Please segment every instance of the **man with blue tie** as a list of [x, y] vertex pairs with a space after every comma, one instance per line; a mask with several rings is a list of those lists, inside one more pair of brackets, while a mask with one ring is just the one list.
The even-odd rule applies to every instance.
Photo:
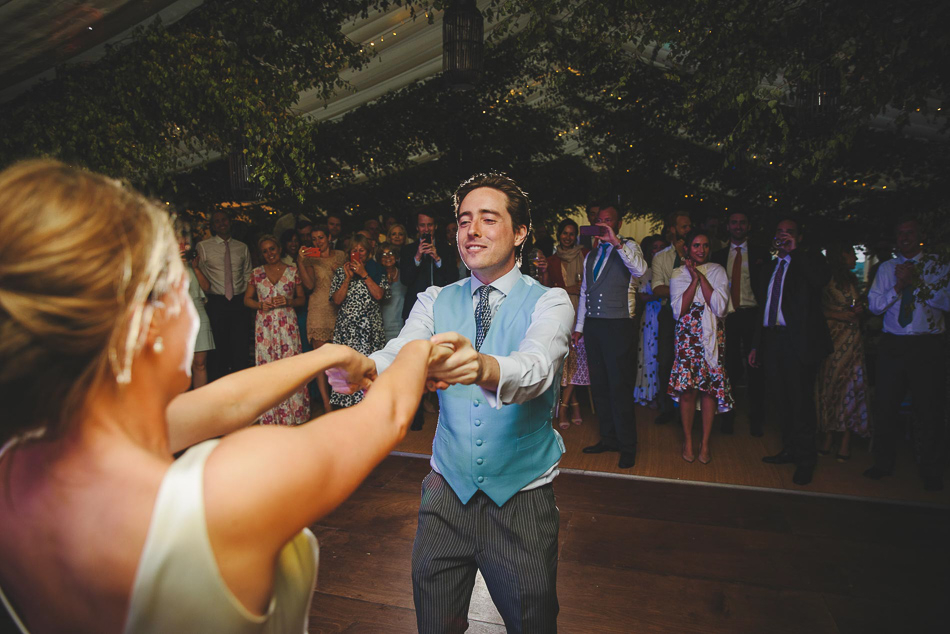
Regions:
[[439, 390], [440, 414], [430, 462], [432, 470], [423, 482], [418, 526], [412, 554], [412, 580], [419, 633], [463, 632], [467, 627], [467, 615], [476, 573], [479, 569], [509, 632], [555, 632], [558, 609], [556, 586], [559, 517], [552, 486], [565, 445], [551, 424], [563, 361], [566, 356], [575, 311], [564, 289], [547, 288], [520, 272], [516, 265], [531, 226], [528, 198], [511, 178], [498, 174], [479, 174], [464, 182], [455, 193], [459, 252], [473, 276], [440, 288], [433, 286], [420, 294], [400, 335], [370, 357], [382, 373], [407, 341], [424, 338], [440, 344], [429, 367], [429, 388]]
[[816, 431], [817, 424], [814, 398], [815, 382], [820, 361], [832, 351], [832, 342], [821, 304], [821, 292], [830, 279], [830, 271], [822, 255], [800, 247], [802, 236], [798, 219], [784, 217], [777, 225], [774, 244], [778, 254], [773, 266], [764, 278], [768, 283], [759, 296], [767, 299], [760, 308], [756, 332], [748, 359], [750, 366], [755, 368], [764, 363], [768, 401], [778, 416], [782, 433], [782, 450], [777, 454], [763, 458], [763, 462], [771, 464], [796, 464], [793, 483], [803, 486], [810, 483], [817, 460]]
[[[878, 348], [873, 448], [875, 464], [863, 473], [874, 481], [891, 474], [895, 465], [898, 411], [905, 395], [910, 390], [914, 412], [914, 432], [920, 452], [920, 472], [925, 490], [936, 491], [943, 489], [943, 459], [944, 412], [946, 393], [946, 346], [943, 334], [945, 329], [944, 312], [950, 310], [949, 268], [937, 265], [933, 258], [922, 253], [918, 221], [914, 219], [901, 219], [896, 226], [897, 257], [880, 265], [868, 296], [870, 312], [884, 315], [883, 333]], [[929, 293], [921, 294], [922, 286], [928, 287]]]
[[617, 236], [622, 222], [618, 210], [613, 206], [599, 208], [596, 226], [602, 227], [602, 234], [594, 239], [594, 249], [586, 256], [573, 342], [575, 346], [584, 335], [590, 378], [590, 387], [599, 422], [600, 441], [583, 449], [584, 453], [620, 452], [618, 467], [622, 469], [633, 468], [636, 459], [637, 437], [633, 392], [634, 387], [637, 334], [632, 321], [639, 278], [645, 273], [647, 266], [637, 242]]

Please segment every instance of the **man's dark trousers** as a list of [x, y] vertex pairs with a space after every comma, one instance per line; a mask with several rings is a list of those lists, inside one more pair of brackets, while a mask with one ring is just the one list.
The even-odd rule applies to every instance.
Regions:
[[797, 465], [814, 466], [817, 461], [816, 433], [817, 423], [814, 395], [817, 372], [817, 363], [802, 361], [797, 340], [786, 327], [777, 326], [764, 329], [764, 350], [757, 351], [757, 355], [763, 351], [769, 403], [779, 421], [782, 433], [783, 451], [791, 453]]
[[243, 303], [243, 293], [236, 295], [229, 301], [224, 295], [209, 294], [206, 307], [215, 343], [215, 349], [209, 357], [209, 379], [214, 380], [248, 367], [250, 350], [250, 327], [251, 311]]
[[901, 403], [909, 389], [913, 406], [915, 440], [920, 452], [920, 470], [923, 477], [941, 477], [943, 468], [946, 386], [946, 343], [943, 335], [898, 335], [883, 333], [878, 348], [875, 408], [873, 417], [874, 433], [873, 449], [876, 466], [888, 473], [894, 470], [898, 437], [898, 416]]
[[[747, 392], [749, 400], [749, 418], [750, 428], [753, 432], [761, 431], [765, 414], [765, 388], [761, 370], [747, 366], [746, 359], [752, 347], [756, 328], [756, 321], [760, 313], [757, 307], [742, 308], [727, 316], [725, 323], [726, 354], [725, 367], [732, 387], [734, 391], [738, 380], [745, 373], [747, 377]], [[735, 416], [735, 410], [721, 414], [723, 428], [731, 430]]]
[[637, 333], [631, 319], [617, 319], [589, 318], [584, 321], [584, 338], [588, 361], [591, 391], [599, 422], [601, 443], [624, 452], [636, 453], [637, 439], [633, 392], [635, 380], [636, 338]]

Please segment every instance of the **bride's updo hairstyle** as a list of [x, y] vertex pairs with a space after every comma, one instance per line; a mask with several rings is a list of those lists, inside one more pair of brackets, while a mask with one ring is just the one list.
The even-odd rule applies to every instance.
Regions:
[[120, 385], [130, 381], [132, 360], [143, 345], [153, 311], [163, 301], [175, 296], [167, 293], [184, 275], [172, 223], [166, 211], [118, 182], [50, 160], [20, 162], [0, 173], [0, 443], [34, 430], [52, 439], [80, 414], [90, 389], [106, 380]]

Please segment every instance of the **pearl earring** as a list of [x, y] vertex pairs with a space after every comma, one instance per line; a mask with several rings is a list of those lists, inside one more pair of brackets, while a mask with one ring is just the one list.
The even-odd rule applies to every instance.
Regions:
[[162, 337], [158, 336], [155, 340], [152, 347], [154, 353], [161, 354], [164, 350], [164, 343]]

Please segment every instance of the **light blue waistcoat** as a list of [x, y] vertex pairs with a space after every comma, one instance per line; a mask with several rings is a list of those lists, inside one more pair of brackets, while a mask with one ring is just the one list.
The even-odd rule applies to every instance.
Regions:
[[[440, 415], [433, 446], [433, 459], [439, 471], [464, 504], [480, 489], [500, 507], [521, 489], [542, 475], [556, 463], [564, 451], [563, 442], [553, 429], [551, 422], [559, 388], [561, 367], [559, 362], [556, 379], [543, 394], [525, 403], [503, 405], [501, 409], [490, 408], [479, 386], [457, 385], [439, 391]], [[547, 289], [530, 278], [522, 277], [496, 311], [480, 352], [504, 357], [517, 350], [528, 329], [535, 304]], [[434, 304], [434, 333], [457, 332], [474, 342], [476, 333], [470, 277], [443, 288]]]

